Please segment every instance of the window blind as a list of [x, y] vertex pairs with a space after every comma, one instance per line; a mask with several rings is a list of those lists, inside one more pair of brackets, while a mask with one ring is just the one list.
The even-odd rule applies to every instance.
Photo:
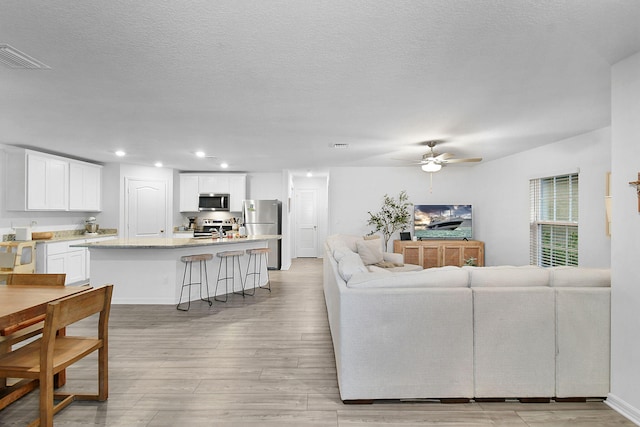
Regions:
[[578, 174], [564, 175], [530, 180], [530, 201], [531, 205], [530, 218], [530, 263], [534, 265], [546, 266], [569, 265], [578, 265], [578, 204], [579, 200], [578, 181]]

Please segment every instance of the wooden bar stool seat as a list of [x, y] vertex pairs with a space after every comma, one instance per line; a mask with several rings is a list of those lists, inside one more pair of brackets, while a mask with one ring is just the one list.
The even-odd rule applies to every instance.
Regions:
[[[191, 287], [194, 285], [199, 285], [200, 289], [200, 300], [207, 302], [211, 307], [212, 303], [209, 294], [209, 290], [207, 268], [206, 262], [213, 259], [213, 254], [197, 254], [195, 255], [181, 256], [181, 261], [185, 263], [180, 299], [176, 309], [183, 311], [187, 311], [190, 309], [191, 295]], [[192, 269], [194, 261], [199, 264], [199, 280], [194, 282], [192, 278]], [[183, 294], [185, 288], [188, 288], [188, 299], [186, 308], [181, 307]], [[207, 297], [203, 299], [203, 294], [202, 290], [203, 284], [206, 288]], [[188, 282], [186, 281], [187, 269], [189, 272], [189, 278]]]
[[[240, 294], [244, 297], [245, 293], [244, 288], [244, 282], [242, 276], [240, 262], [240, 257], [244, 255], [244, 253], [241, 249], [236, 251], [227, 251], [219, 252], [215, 255], [220, 259], [220, 263], [218, 273], [216, 287], [214, 294], [214, 300], [222, 302], [226, 302], [228, 299], [228, 282], [231, 281], [232, 292], [235, 293]], [[235, 268], [236, 264], [238, 270], [240, 282], [242, 287], [242, 292], [234, 292], [235, 274]], [[225, 298], [224, 300], [217, 298], [217, 292], [218, 286], [221, 281], [224, 281], [225, 285]], [[224, 277], [220, 277], [223, 263], [225, 267]], [[232, 267], [228, 267], [230, 263]]]
[[[250, 275], [252, 278], [253, 290], [251, 294], [246, 291], [248, 295], [255, 295], [255, 288], [263, 288], [271, 291], [270, 281], [268, 273], [267, 261], [267, 257], [270, 252], [270, 248], [256, 248], [252, 249], [247, 249], [246, 252], [249, 256], [245, 276], [245, 290]], [[265, 285], [260, 285], [263, 271], [267, 278]], [[253, 262], [253, 268], [251, 268], [252, 260]]]

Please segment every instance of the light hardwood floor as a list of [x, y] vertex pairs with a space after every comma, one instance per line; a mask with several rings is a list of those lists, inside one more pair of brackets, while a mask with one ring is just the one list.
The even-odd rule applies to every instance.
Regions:
[[[442, 404], [435, 402], [414, 403], [391, 401], [377, 402], [371, 405], [344, 405], [339, 398], [333, 354], [322, 287], [322, 260], [297, 258], [289, 271], [271, 271], [272, 293], [259, 288], [254, 296], [230, 295], [228, 303], [215, 302], [211, 308], [204, 302], [194, 301], [189, 312], [177, 311], [174, 306], [153, 306], [113, 305], [110, 326], [110, 396], [107, 402], [75, 402], [55, 416], [55, 426], [365, 426], [599, 426], [631, 426], [635, 425], [600, 402], [533, 404], [523, 404], [516, 402], [496, 403]], [[0, 412], [0, 426], [22, 426], [36, 417], [39, 393], [34, 392]], [[84, 360], [69, 369], [67, 389], [87, 389], [96, 387], [95, 362], [94, 358]], [[71, 327], [70, 334], [93, 326], [91, 320]]]

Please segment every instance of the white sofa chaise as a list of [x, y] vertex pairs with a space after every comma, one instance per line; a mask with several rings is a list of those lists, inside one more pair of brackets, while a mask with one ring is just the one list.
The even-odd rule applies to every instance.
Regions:
[[512, 398], [531, 399], [605, 397], [609, 390], [610, 270], [563, 267], [545, 269], [533, 266], [467, 267], [446, 267], [415, 271], [380, 271], [368, 268], [357, 261], [353, 243], [358, 237], [337, 235], [329, 238], [325, 245], [324, 270], [324, 291], [335, 354], [339, 388], [343, 401], [371, 401], [377, 399], [437, 399], [455, 401], [474, 399]]

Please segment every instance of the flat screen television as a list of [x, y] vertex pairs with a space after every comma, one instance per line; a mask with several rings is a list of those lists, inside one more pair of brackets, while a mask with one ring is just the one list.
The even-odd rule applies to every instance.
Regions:
[[414, 205], [414, 236], [420, 239], [472, 239], [472, 205]]

